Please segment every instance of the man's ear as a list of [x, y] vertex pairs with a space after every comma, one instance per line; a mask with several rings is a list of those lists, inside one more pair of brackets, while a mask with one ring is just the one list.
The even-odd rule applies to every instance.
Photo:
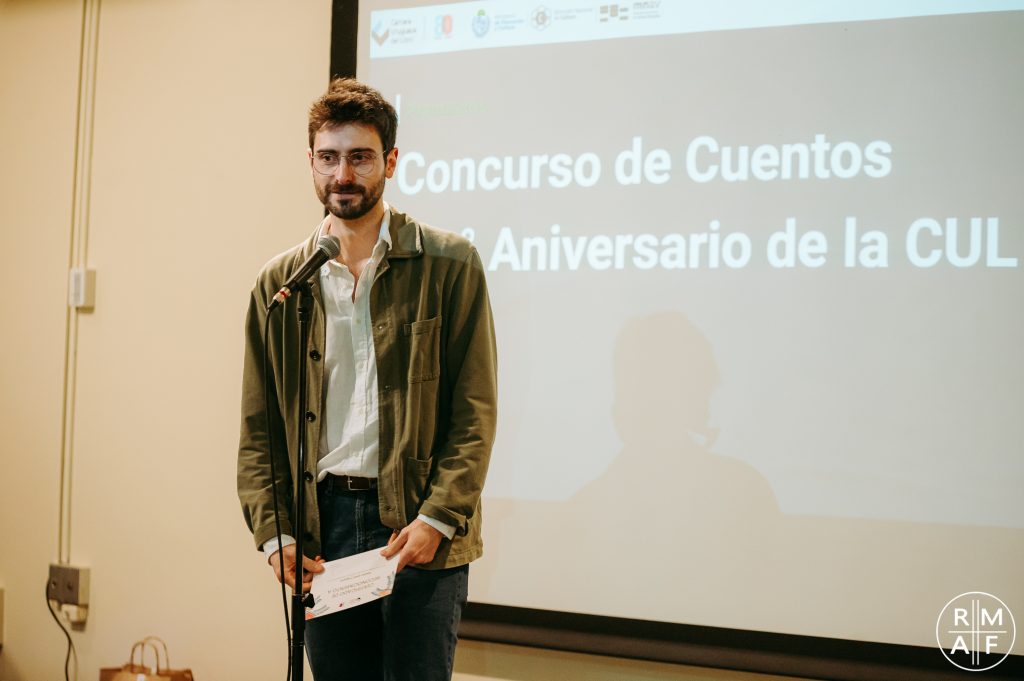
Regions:
[[394, 146], [388, 153], [386, 157], [386, 162], [385, 175], [388, 179], [392, 178], [396, 168], [398, 155], [398, 148]]

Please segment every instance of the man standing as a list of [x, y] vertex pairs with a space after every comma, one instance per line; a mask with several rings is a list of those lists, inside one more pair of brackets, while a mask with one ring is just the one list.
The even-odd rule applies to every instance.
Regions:
[[[375, 90], [352, 79], [337, 79], [309, 110], [309, 157], [315, 192], [329, 213], [309, 239], [271, 260], [261, 271], [251, 295], [247, 317], [237, 489], [247, 524], [278, 578], [292, 586], [295, 557], [291, 512], [294, 475], [301, 475], [307, 490], [303, 563], [307, 584], [322, 567], [311, 556], [333, 560], [383, 546], [384, 556], [397, 556], [399, 570], [391, 597], [307, 622], [306, 647], [315, 678], [450, 680], [458, 625], [467, 595], [468, 563], [482, 555], [480, 499], [496, 425], [496, 356], [493, 324], [481, 260], [473, 245], [457, 235], [428, 227], [386, 205], [382, 197], [386, 179], [393, 176], [397, 161], [395, 109]], [[269, 423], [264, 411], [263, 332], [267, 304], [292, 273], [314, 253], [319, 238], [327, 233], [340, 239], [341, 254], [312, 277], [310, 289], [315, 302], [308, 347], [299, 349], [295, 305], [289, 302], [273, 313], [267, 336], [271, 373]], [[298, 362], [307, 362], [309, 411], [298, 414]], [[274, 527], [270, 457], [274, 456], [282, 533], [281, 547]], [[299, 428], [305, 428], [308, 447], [307, 470], [297, 473], [295, 455]]]

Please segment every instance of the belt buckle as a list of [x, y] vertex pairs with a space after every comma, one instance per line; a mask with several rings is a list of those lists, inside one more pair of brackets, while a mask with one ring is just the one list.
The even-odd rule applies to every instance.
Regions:
[[[357, 478], [350, 476], [346, 476], [345, 480], [346, 482], [346, 487], [348, 491], [365, 491], [371, 489], [368, 478]], [[354, 486], [353, 483], [358, 480], [359, 481], [358, 486]]]

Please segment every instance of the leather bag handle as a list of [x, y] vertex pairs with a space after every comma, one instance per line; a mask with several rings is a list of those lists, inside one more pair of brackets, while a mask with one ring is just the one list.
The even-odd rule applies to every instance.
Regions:
[[157, 652], [157, 670], [167, 670], [172, 669], [169, 660], [169, 654], [167, 646], [164, 640], [154, 635], [149, 635], [144, 638], [142, 642], [147, 643], [156, 650], [157, 650], [153, 643], [154, 641], [160, 644], [163, 650], [164, 656], [164, 667], [160, 666], [159, 652]]
[[153, 650], [156, 667], [149, 667], [149, 673], [155, 675], [159, 666], [159, 649], [147, 638], [134, 643], [132, 647], [129, 664], [134, 670], [135, 666], [135, 656], [136, 650], [140, 650], [140, 667], [145, 668], [144, 651], [147, 646]]

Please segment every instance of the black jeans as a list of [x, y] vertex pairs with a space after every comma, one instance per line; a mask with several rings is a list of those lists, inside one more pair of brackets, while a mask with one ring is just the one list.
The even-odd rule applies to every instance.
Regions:
[[[307, 621], [305, 640], [310, 665], [315, 681], [450, 681], [458, 627], [467, 597], [468, 565], [444, 570], [423, 570], [408, 566], [397, 575], [393, 593], [388, 597], [347, 610]], [[377, 490], [351, 491], [334, 489], [322, 482], [318, 487], [323, 559], [330, 561], [386, 545], [392, 532], [380, 522]]]

